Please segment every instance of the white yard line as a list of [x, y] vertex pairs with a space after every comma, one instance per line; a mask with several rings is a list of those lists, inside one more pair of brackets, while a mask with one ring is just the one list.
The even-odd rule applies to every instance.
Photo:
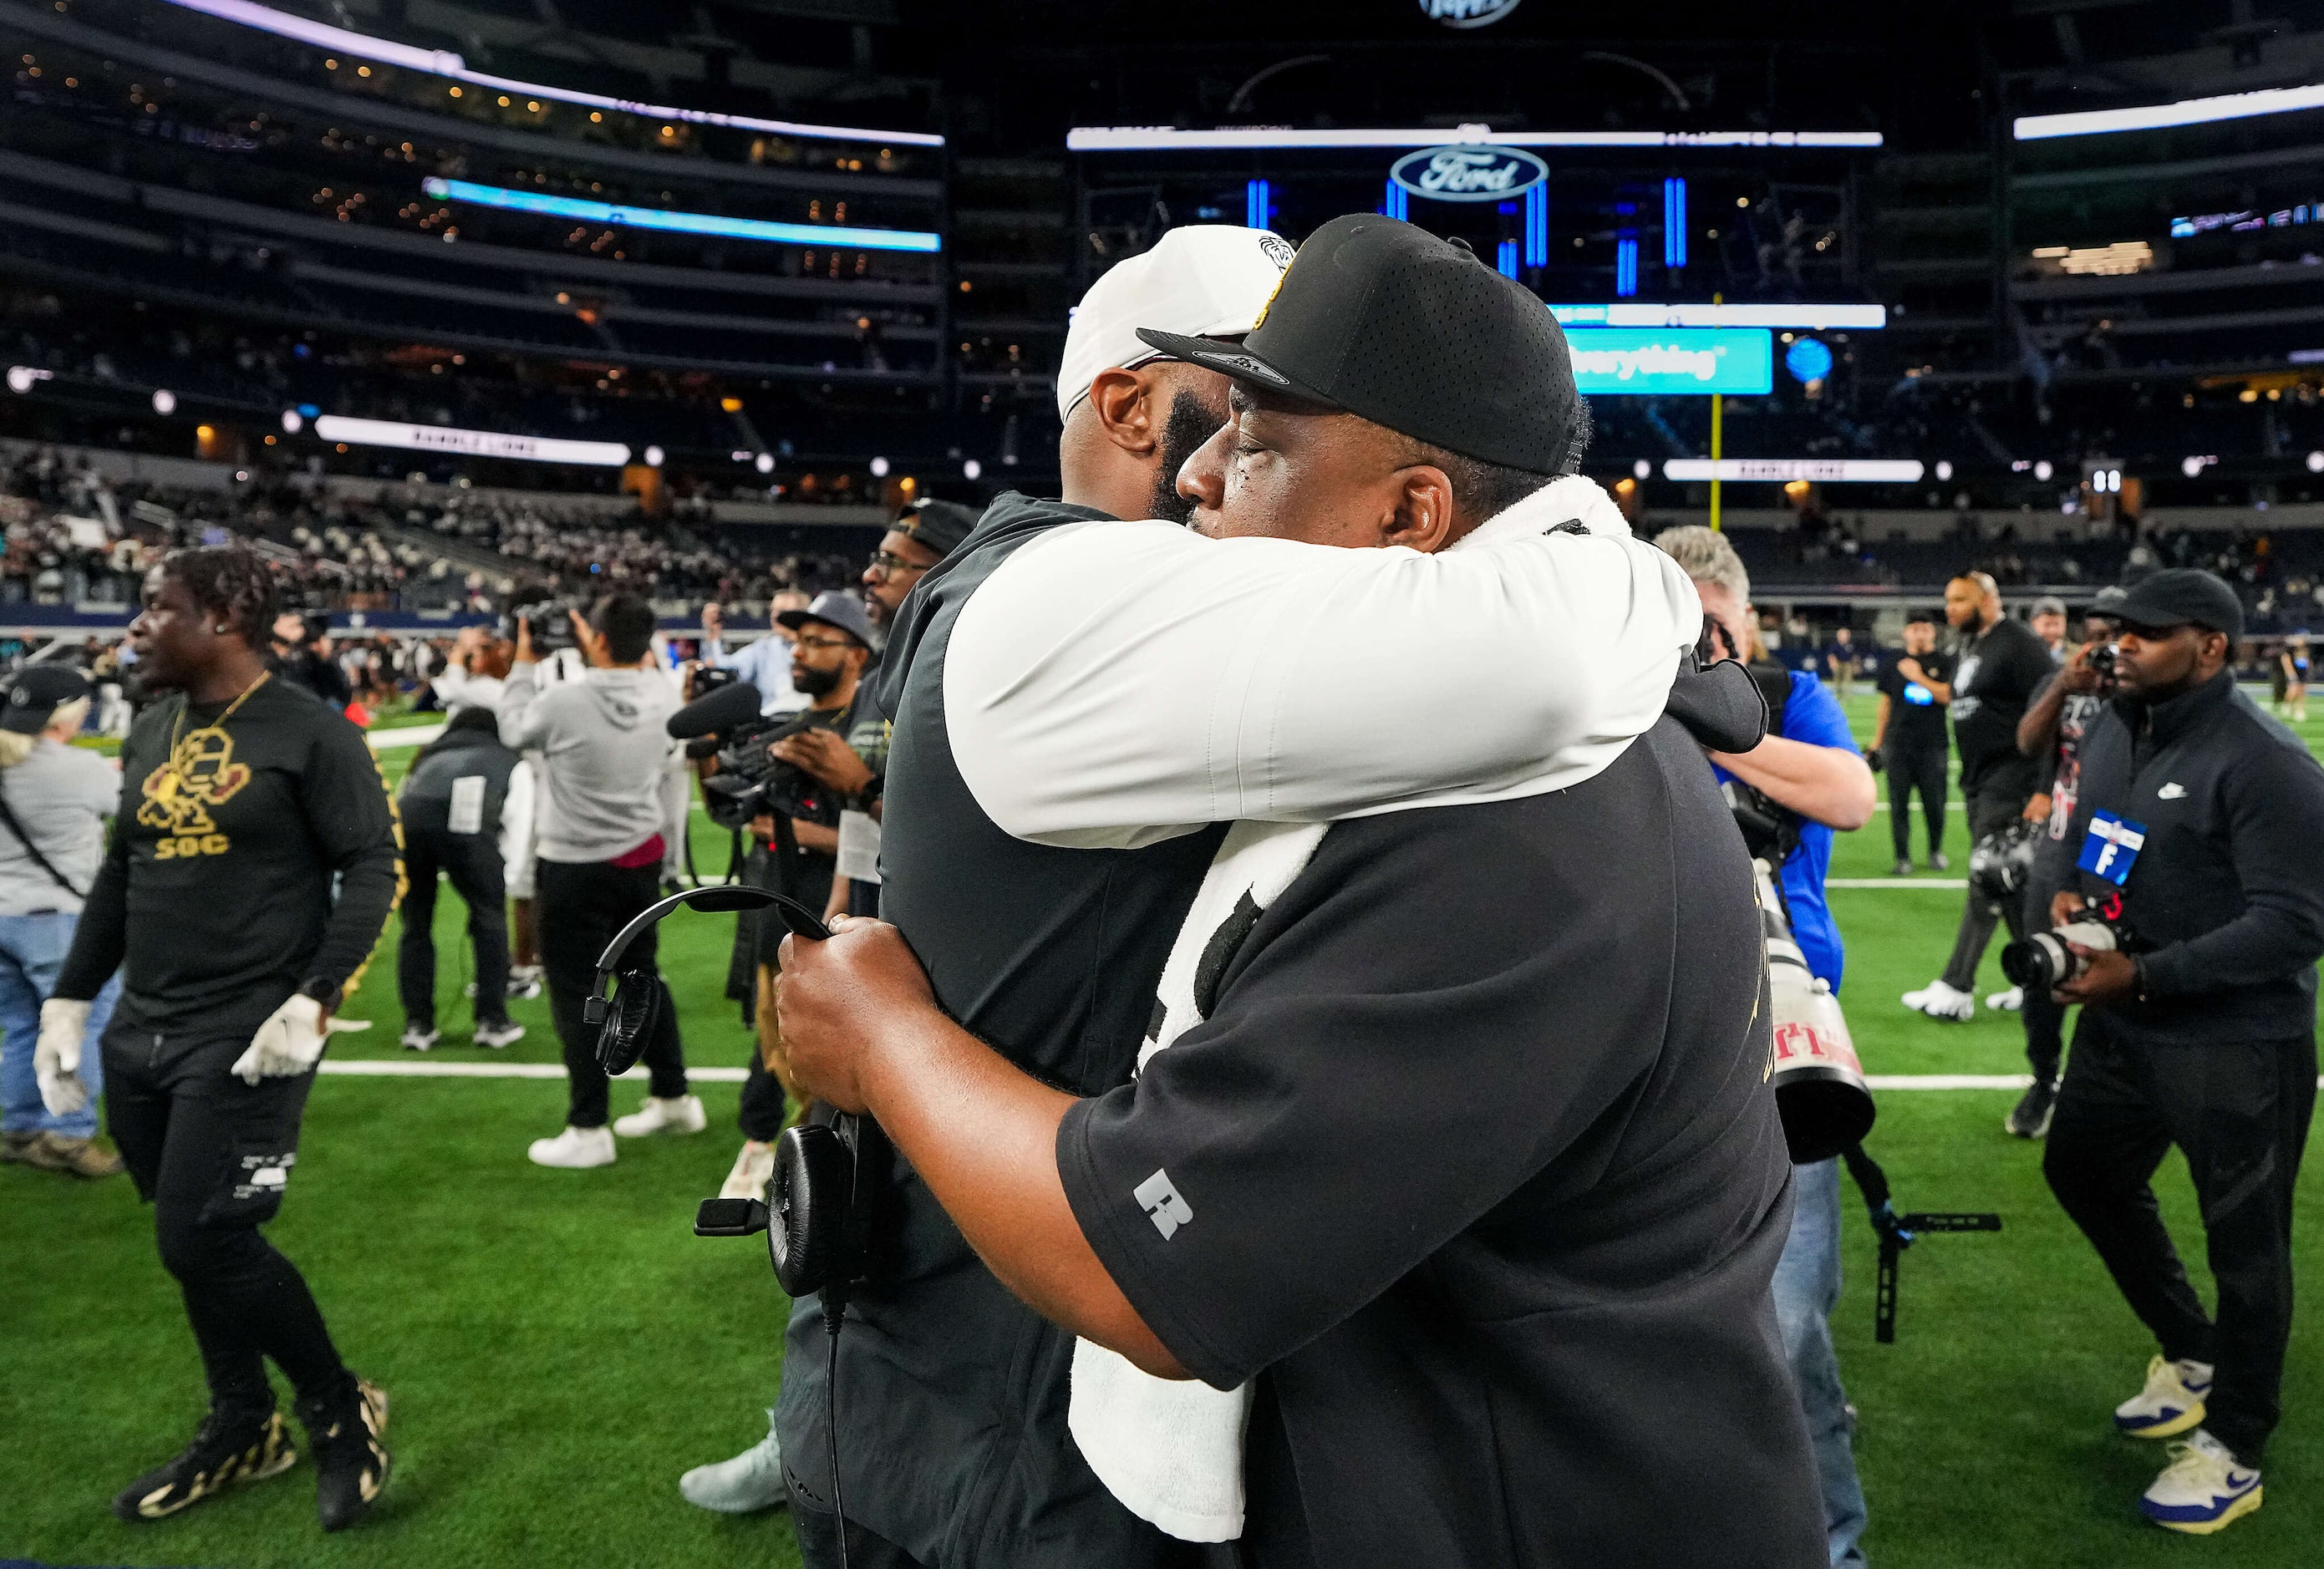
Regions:
[[1825, 885], [1828, 889], [1902, 889], [1964, 890], [1969, 885], [1966, 879], [1892, 877], [1829, 878]]

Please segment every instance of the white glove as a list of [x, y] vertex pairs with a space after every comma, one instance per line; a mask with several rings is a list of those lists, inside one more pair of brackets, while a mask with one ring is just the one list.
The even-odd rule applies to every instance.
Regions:
[[295, 993], [259, 1026], [249, 1047], [233, 1065], [230, 1071], [254, 1087], [265, 1078], [295, 1076], [311, 1070], [321, 1056], [328, 1032], [323, 1023], [321, 1004], [309, 996]]
[[51, 997], [42, 1003], [34, 1060], [37, 1081], [42, 1103], [51, 1115], [62, 1116], [82, 1110], [88, 1103], [88, 1090], [78, 1073], [82, 1052], [82, 1043], [91, 1007], [90, 1001]]

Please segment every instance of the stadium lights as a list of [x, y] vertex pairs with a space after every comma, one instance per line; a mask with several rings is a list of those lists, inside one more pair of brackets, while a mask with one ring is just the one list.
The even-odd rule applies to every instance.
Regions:
[[945, 138], [936, 134], [807, 124], [652, 105], [469, 70], [461, 56], [454, 51], [420, 49], [317, 23], [245, 0], [168, 0], [171, 5], [316, 46], [504, 93], [622, 112], [650, 118], [736, 128], [804, 138], [942, 147]]
[[2218, 459], [2215, 454], [2184, 456], [2180, 466], [2182, 475], [2191, 480], [2199, 477], [2207, 467], [2218, 464]]
[[2304, 465], [2310, 473], [2324, 473], [2324, 450], [2312, 450], [2307, 455]]
[[2263, 90], [2132, 108], [2073, 112], [2016, 117], [2013, 126], [2015, 139], [2023, 141], [2165, 128], [2324, 107], [2324, 84]]
[[2054, 468], [2048, 459], [2035, 461], [2033, 471], [2035, 478], [2038, 482], [2048, 482], [2053, 477]]
[[1923, 464], [1917, 460], [1812, 459], [1671, 459], [1662, 465], [1665, 479], [1676, 482], [1775, 482], [1908, 483], [1919, 482], [1924, 473]]
[[6, 382], [11, 390], [21, 395], [29, 394], [38, 382], [51, 379], [53, 373], [44, 369], [20, 365], [10, 367], [6, 373]]
[[1649, 461], [1642, 458], [1635, 462], [1632, 467], [1633, 477], [1642, 482], [1651, 477], [1652, 466]]
[[1480, 143], [1525, 147], [1670, 148], [1691, 147], [1744, 147], [1812, 149], [1878, 148], [1884, 144], [1880, 132], [1757, 131], [1600, 131], [1495, 132], [1484, 124], [1465, 124], [1449, 132], [1443, 128], [1302, 130], [1284, 127], [1240, 127], [1205, 130], [1162, 126], [1074, 127], [1068, 131], [1066, 147], [1072, 151], [1157, 151], [1296, 149], [1418, 148], [1444, 144]]
[[774, 457], [770, 454], [762, 452], [757, 454], [752, 463], [757, 473], [763, 475], [771, 473], [776, 466]]
[[283, 411], [281, 417], [281, 425], [284, 434], [296, 435], [302, 429], [305, 420], [298, 409], [290, 408]]
[[1948, 482], [1952, 479], [1954, 472], [1953, 464], [1948, 460], [1939, 460], [1934, 466], [1934, 477], [1941, 482]]
[[1551, 304], [1548, 307], [1561, 325], [1595, 326], [1695, 327], [1751, 327], [1819, 331], [1840, 329], [1879, 330], [1886, 326], [1885, 306], [1848, 303], [1749, 304], [1655, 303], [1623, 301], [1605, 304]]
[[971, 457], [964, 463], [963, 469], [964, 477], [970, 481], [974, 481], [982, 477], [982, 466], [980, 461]]
[[427, 195], [438, 198], [602, 224], [788, 243], [934, 253], [941, 249], [941, 235], [929, 232], [878, 229], [732, 218], [706, 214], [613, 205], [429, 176], [422, 184]]
[[166, 417], [174, 413], [177, 408], [178, 400], [174, 393], [167, 389], [155, 389], [151, 397], [151, 405], [155, 414]]
[[663, 463], [666, 454], [662, 447], [658, 445], [650, 445], [643, 450], [642, 458], [645, 464], [650, 467], [659, 468]]
[[325, 442], [595, 466], [619, 467], [630, 462], [631, 449], [623, 444], [570, 440], [326, 415], [315, 420], [316, 435]]
[[874, 477], [884, 478], [890, 473], [890, 463], [884, 455], [876, 455], [870, 460], [869, 467], [871, 473]]

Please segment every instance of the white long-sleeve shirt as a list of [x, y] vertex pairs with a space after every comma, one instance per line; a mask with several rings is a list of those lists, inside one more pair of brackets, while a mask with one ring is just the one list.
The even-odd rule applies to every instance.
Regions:
[[733, 671], [761, 692], [762, 716], [796, 713], [807, 707], [809, 699], [792, 685], [790, 672], [793, 649], [788, 638], [770, 633], [752, 642], [731, 655], [724, 653], [722, 638], [706, 638], [702, 646], [702, 662], [715, 667]]
[[1077, 848], [1136, 848], [1224, 821], [1321, 821], [1411, 808], [1510, 799], [1565, 788], [1596, 775], [1661, 716], [1681, 652], [1699, 639], [1702, 612], [1693, 584], [1666, 555], [1637, 539], [1603, 491], [1584, 477], [1554, 481], [1433, 556], [1404, 548], [1341, 549], [1273, 538], [1209, 539], [1168, 521], [1089, 521], [1059, 527], [1016, 550], [964, 604], [948, 643], [943, 693], [953, 756], [981, 807], [1002, 829], [1027, 840]]

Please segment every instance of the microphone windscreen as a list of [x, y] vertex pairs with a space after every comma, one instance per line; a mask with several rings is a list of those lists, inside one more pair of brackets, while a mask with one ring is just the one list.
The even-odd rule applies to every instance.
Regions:
[[687, 739], [710, 735], [759, 718], [762, 698], [755, 684], [738, 682], [725, 686], [678, 710], [667, 720], [667, 732], [672, 739]]

